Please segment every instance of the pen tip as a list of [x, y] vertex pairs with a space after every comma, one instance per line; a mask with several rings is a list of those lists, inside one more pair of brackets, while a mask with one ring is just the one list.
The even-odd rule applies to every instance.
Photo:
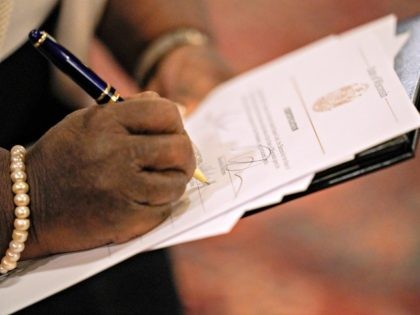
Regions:
[[203, 173], [200, 169], [196, 168], [194, 172], [193, 177], [201, 182], [206, 184], [208, 185], [210, 184], [207, 179]]

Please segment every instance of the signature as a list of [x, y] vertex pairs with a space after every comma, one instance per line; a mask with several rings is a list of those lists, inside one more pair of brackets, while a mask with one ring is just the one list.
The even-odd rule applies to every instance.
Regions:
[[239, 195], [244, 183], [243, 173], [247, 170], [254, 167], [267, 163], [268, 160], [272, 153], [272, 149], [268, 146], [259, 144], [255, 146], [250, 146], [232, 149], [233, 155], [225, 159], [225, 170], [228, 174], [233, 188], [235, 197]]

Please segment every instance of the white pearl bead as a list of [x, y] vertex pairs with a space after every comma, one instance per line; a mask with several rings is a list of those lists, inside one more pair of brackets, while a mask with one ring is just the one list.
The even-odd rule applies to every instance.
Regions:
[[5, 257], [9, 258], [8, 259], [8, 260], [16, 262], [20, 259], [20, 253], [13, 252], [8, 249], [6, 252]]
[[9, 271], [5, 268], [4, 268], [0, 263], [0, 274], [5, 274]]
[[14, 221], [14, 226], [16, 230], [21, 231], [25, 231], [29, 229], [30, 225], [30, 221], [28, 219], [24, 219], [16, 218]]
[[26, 159], [25, 158], [25, 154], [21, 152], [13, 152], [15, 153], [11, 153], [11, 157], [18, 157], [22, 160]]
[[13, 240], [9, 243], [9, 247], [6, 252], [0, 263], [0, 273], [5, 274], [9, 271], [16, 268], [17, 262], [20, 258], [20, 253], [24, 250], [25, 246], [24, 242], [28, 239], [28, 233], [27, 231], [30, 226], [30, 222], [28, 218], [30, 214], [30, 210], [27, 206], [30, 202], [30, 198], [27, 193], [29, 190], [29, 186], [26, 182], [27, 176], [24, 163], [26, 151], [24, 147], [20, 145], [15, 145], [10, 151], [10, 170], [11, 172], [10, 177], [13, 182], [12, 190], [15, 194], [14, 198], [14, 202], [16, 206], [15, 211], [14, 229], [12, 236]]
[[17, 162], [15, 162], [11, 163], [10, 170], [11, 171], [13, 172], [14, 171], [18, 170], [25, 171], [25, 164], [21, 161]]
[[26, 181], [27, 177], [26, 173], [24, 171], [18, 170], [17, 171], [13, 171], [10, 176], [11, 176], [11, 178], [14, 183], [17, 182], [22, 181]]
[[10, 160], [11, 158], [11, 163], [22, 162], [24, 161], [24, 159], [23, 155], [11, 155]]
[[9, 243], [9, 248], [12, 252], [16, 252], [19, 253], [23, 251], [25, 247], [24, 243], [22, 242], [20, 242], [13, 240]]
[[26, 153], [26, 149], [22, 146], [20, 145], [16, 145], [12, 147], [10, 151], [12, 155], [13, 154], [18, 153], [24, 154]]
[[18, 242], [23, 243], [27, 240], [28, 236], [28, 232], [25, 230], [18, 230], [14, 229], [12, 233], [12, 239]]
[[22, 181], [18, 181], [20, 182], [15, 182], [12, 187], [12, 191], [16, 194], [21, 193], [27, 193], [29, 189], [29, 186], [26, 182]]
[[20, 219], [26, 219], [30, 214], [30, 209], [28, 207], [24, 206], [20, 206], [15, 208], [15, 216]]
[[23, 193], [19, 193], [14, 196], [14, 202], [16, 206], [27, 206], [30, 202], [30, 198], [28, 194]]
[[6, 269], [9, 271], [14, 269], [15, 268], [16, 268], [17, 263], [14, 261], [9, 260], [5, 255], [1, 261], [1, 265]]

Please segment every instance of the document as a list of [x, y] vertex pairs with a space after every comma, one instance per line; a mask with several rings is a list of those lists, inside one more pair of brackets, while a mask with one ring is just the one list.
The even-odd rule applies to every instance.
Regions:
[[[303, 178], [295, 183], [290, 183], [282, 187], [278, 190], [267, 194], [251, 202], [247, 202], [245, 206], [237, 208], [235, 211], [238, 215], [234, 216], [231, 211], [228, 215], [220, 216], [202, 225], [194, 231], [193, 229], [159, 245], [159, 247], [164, 247], [173, 245], [179, 243], [220, 234], [227, 232], [242, 215], [246, 211], [260, 208], [279, 203], [283, 196], [303, 191], [308, 187], [312, 180], [313, 174]], [[344, 33], [340, 37], [349, 40], [354, 40], [357, 46], [357, 40], [366, 36], [369, 38], [373, 36], [378, 40], [386, 56], [388, 56], [390, 64], [392, 65], [395, 57], [408, 39], [409, 34], [405, 33], [395, 36], [395, 33], [397, 21], [395, 16], [391, 15], [385, 17], [363, 25]], [[339, 161], [335, 164], [340, 164], [353, 159], [352, 155]]]
[[340, 36], [330, 36], [239, 76], [218, 87], [204, 100], [199, 108], [186, 122], [186, 129], [198, 148], [199, 166], [209, 179], [210, 185], [203, 184], [193, 179], [189, 184], [185, 195], [175, 206], [172, 216], [151, 232], [124, 244], [108, 246], [86, 251], [55, 256], [31, 262], [26, 268], [0, 283], [0, 309], [7, 313], [15, 311], [72, 285], [142, 251], [168, 246], [189, 240], [227, 232], [245, 211], [279, 202], [283, 196], [306, 189], [315, 173], [352, 158], [355, 154], [420, 126], [419, 114], [409, 99], [392, 67], [392, 60], [398, 45], [402, 45], [403, 39], [395, 36], [395, 17], [389, 17]]

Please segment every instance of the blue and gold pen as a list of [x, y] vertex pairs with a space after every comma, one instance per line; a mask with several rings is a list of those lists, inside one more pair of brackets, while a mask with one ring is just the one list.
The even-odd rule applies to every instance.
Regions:
[[104, 104], [110, 102], [115, 102], [124, 101], [112, 86], [103, 80], [65, 48], [56, 42], [56, 40], [44, 31], [34, 30], [28, 34], [30, 41], [43, 55], [68, 76], [91, 96], [99, 104]]
[[[102, 79], [65, 48], [56, 42], [56, 40], [45, 31], [33, 30], [28, 35], [30, 41], [34, 46], [39, 51], [49, 60], [62, 71], [66, 74], [77, 84], [89, 94], [99, 104], [103, 104], [111, 102], [121, 102], [123, 99], [116, 90], [116, 89]], [[197, 168], [194, 173], [194, 178], [204, 183], [208, 183], [208, 182], [202, 171]]]

